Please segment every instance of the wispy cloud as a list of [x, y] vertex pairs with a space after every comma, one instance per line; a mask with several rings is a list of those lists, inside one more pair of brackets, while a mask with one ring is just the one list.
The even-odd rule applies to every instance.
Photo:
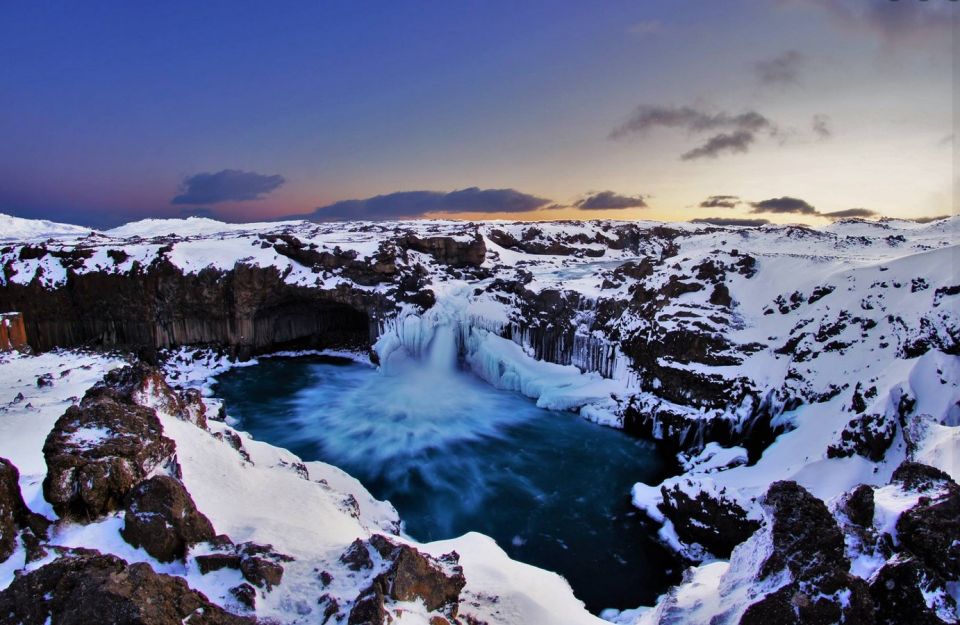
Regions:
[[828, 115], [818, 113], [813, 116], [811, 125], [814, 135], [820, 140], [827, 140], [833, 136], [832, 121]]
[[655, 34], [661, 31], [663, 27], [662, 21], [652, 19], [638, 21], [632, 24], [626, 30], [631, 34], [640, 37], [644, 37]]
[[851, 208], [832, 212], [820, 213], [821, 216], [831, 219], [858, 218], [867, 218], [879, 216], [877, 212], [866, 208]]
[[483, 189], [472, 187], [450, 192], [428, 191], [415, 191], [399, 192], [375, 196], [370, 198], [345, 200], [318, 208], [304, 217], [321, 221], [399, 219], [421, 217], [429, 213], [488, 213], [507, 212], [511, 213], [528, 212], [547, 207], [551, 204], [551, 200], [520, 192], [513, 189]]
[[874, 36], [887, 46], [912, 45], [948, 41], [951, 35], [952, 12], [956, 10], [955, 2], [900, 1], [882, 0], [789, 0], [784, 4], [816, 7], [824, 12], [836, 26], [847, 31]]
[[805, 60], [804, 55], [795, 50], [788, 50], [773, 58], [759, 61], [754, 64], [754, 72], [759, 82], [764, 85], [771, 85], [794, 84], [798, 83], [801, 70]]
[[779, 132], [777, 125], [764, 115], [752, 109], [738, 114], [723, 112], [710, 112], [700, 108], [689, 106], [678, 107], [641, 105], [634, 110], [627, 120], [612, 130], [609, 135], [609, 139], [622, 139], [631, 135], [642, 135], [655, 128], [681, 129], [690, 134], [713, 133], [703, 144], [681, 155], [681, 160], [693, 160], [706, 157], [714, 158], [724, 153], [745, 153], [761, 131], [773, 136]]
[[585, 210], [644, 208], [648, 206], [642, 195], [632, 196], [621, 195], [611, 191], [603, 191], [591, 195], [575, 203], [576, 207]]
[[230, 201], [247, 201], [260, 199], [285, 183], [284, 177], [280, 175], [266, 175], [238, 170], [226, 169], [215, 173], [205, 172], [188, 177], [181, 183], [181, 193], [171, 200], [171, 204], [212, 204]]

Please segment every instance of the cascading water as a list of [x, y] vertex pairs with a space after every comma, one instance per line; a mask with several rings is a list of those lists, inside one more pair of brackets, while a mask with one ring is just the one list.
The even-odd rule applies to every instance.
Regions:
[[[536, 361], [531, 348], [502, 336], [507, 319], [489, 319], [469, 309], [467, 290], [451, 288], [424, 314], [409, 308], [383, 324], [376, 346], [380, 370], [345, 360], [268, 360], [254, 367], [233, 370], [221, 377], [218, 388], [230, 411], [256, 437], [287, 448], [306, 459], [333, 463], [361, 480], [376, 497], [390, 500], [399, 511], [407, 532], [419, 540], [444, 539], [477, 530], [493, 537], [511, 556], [563, 574], [590, 608], [629, 607], [652, 601], [669, 580], [651, 573], [670, 568], [670, 560], [629, 502], [629, 491], [636, 481], [656, 482], [662, 469], [652, 446], [558, 409], [602, 412], [612, 393], [623, 391], [623, 384], [571, 366]], [[581, 340], [580, 360], [610, 361], [610, 352]], [[280, 392], [270, 380], [283, 380]]]

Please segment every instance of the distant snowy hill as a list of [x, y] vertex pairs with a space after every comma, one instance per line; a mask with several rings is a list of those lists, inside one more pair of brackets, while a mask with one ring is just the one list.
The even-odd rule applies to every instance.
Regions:
[[90, 228], [42, 220], [29, 219], [16, 217], [0, 213], [0, 241], [25, 241], [55, 237], [85, 236], [94, 231]]

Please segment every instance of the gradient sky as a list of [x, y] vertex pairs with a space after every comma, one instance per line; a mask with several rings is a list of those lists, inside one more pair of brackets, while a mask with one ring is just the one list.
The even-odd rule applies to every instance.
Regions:
[[[948, 0], [693, 0], [572, 2], [499, 0], [231, 2], [11, 2], [0, 4], [0, 212], [102, 227], [144, 217], [207, 214], [234, 221], [304, 214], [328, 206], [340, 216], [376, 205], [384, 217], [395, 200], [335, 204], [403, 191], [430, 191], [434, 194], [396, 196], [396, 203], [441, 208], [459, 197], [455, 217], [686, 219], [720, 217], [824, 223], [821, 214], [858, 208], [900, 218], [955, 213], [955, 33], [959, 3]], [[814, 211], [754, 213], [754, 203], [783, 197], [800, 199]], [[497, 213], [500, 200], [520, 197], [544, 209]], [[741, 198], [734, 208], [698, 206], [713, 194]], [[628, 208], [584, 210], [609, 198]], [[472, 188], [518, 191], [451, 195], [444, 193]], [[746, 129], [746, 113], [765, 121]]]

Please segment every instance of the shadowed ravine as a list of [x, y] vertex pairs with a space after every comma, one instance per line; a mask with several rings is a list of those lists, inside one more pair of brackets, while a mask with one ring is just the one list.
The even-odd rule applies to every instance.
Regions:
[[637, 481], [654, 483], [662, 477], [663, 466], [652, 446], [616, 431], [586, 422], [574, 414], [543, 410], [526, 397], [497, 390], [457, 366], [453, 333], [438, 332], [424, 361], [408, 360], [387, 374], [345, 359], [318, 357], [264, 360], [256, 366], [235, 369], [219, 377], [217, 393], [226, 400], [230, 414], [241, 419], [240, 426], [259, 439], [288, 448], [306, 460], [320, 460], [335, 464], [360, 479], [375, 496], [391, 501], [399, 511], [407, 533], [419, 540], [444, 539], [474, 530], [490, 535], [514, 558], [563, 574], [593, 612], [608, 607], [626, 608], [653, 602], [675, 575], [664, 573], [675, 565], [629, 501], [630, 486]]

